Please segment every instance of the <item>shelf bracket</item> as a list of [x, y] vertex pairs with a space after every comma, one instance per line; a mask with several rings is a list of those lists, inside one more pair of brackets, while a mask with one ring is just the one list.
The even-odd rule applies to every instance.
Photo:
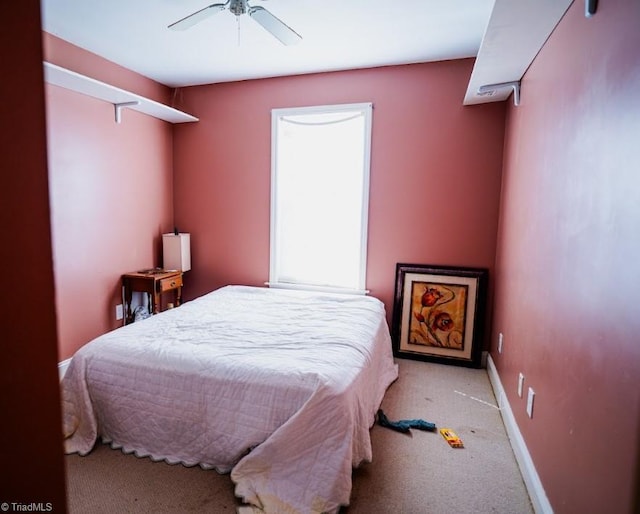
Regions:
[[130, 107], [135, 105], [139, 105], [141, 103], [138, 101], [130, 101], [128, 102], [116, 103], [112, 104], [114, 105], [115, 118], [115, 122], [119, 124], [121, 121], [121, 112], [123, 108]]
[[499, 89], [509, 88], [513, 88], [513, 95], [514, 105], [517, 106], [520, 104], [520, 81], [512, 81], [508, 82], [486, 85], [481, 86], [478, 90], [478, 94], [485, 94], [494, 92]]

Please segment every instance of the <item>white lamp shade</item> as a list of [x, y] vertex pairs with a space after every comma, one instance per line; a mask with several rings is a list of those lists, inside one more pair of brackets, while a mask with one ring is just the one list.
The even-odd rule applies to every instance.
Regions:
[[163, 268], [166, 270], [174, 270], [187, 271], [191, 269], [190, 242], [190, 233], [182, 233], [176, 234], [170, 233], [168, 234], [163, 234]]

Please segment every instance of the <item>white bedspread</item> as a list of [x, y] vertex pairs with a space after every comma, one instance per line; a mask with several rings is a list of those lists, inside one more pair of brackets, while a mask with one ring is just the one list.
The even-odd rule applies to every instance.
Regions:
[[62, 382], [66, 452], [88, 454], [99, 437], [119, 449], [158, 460], [230, 471], [238, 495], [255, 510], [271, 513], [334, 512], [349, 503], [352, 467], [372, 458], [369, 430], [387, 387], [398, 377], [382, 302], [367, 296], [336, 295], [230, 285], [176, 308], [105, 334], [76, 352]]

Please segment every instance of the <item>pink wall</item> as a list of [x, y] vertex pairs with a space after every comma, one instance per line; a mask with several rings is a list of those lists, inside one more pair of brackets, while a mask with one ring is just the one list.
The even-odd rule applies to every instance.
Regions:
[[[504, 333], [504, 353], [492, 352], [510, 402], [549, 499], [557, 514], [583, 512], [631, 512], [638, 485], [640, 394], [640, 311], [637, 298], [640, 275], [640, 11], [636, 0], [601, 1], [596, 17], [585, 19], [581, 2], [573, 5], [523, 78], [521, 106], [509, 110], [506, 144], [499, 244], [493, 342], [500, 331]], [[517, 374], [522, 371], [537, 396], [532, 420], [525, 415], [525, 400], [516, 395]]]
[[46, 136], [40, 20], [40, 6], [37, 0], [0, 3], [0, 19], [10, 20], [0, 33], [0, 60], [4, 71], [0, 86], [0, 152], [2, 156], [2, 186], [0, 190], [0, 224], [2, 231], [0, 258], [4, 268], [0, 304], [3, 315], [0, 366], [0, 452], [4, 469], [0, 481], [0, 502], [50, 503], [57, 514], [66, 512], [65, 487], [57, 365], [54, 283], [51, 244], [47, 173]]
[[[116, 321], [115, 306], [121, 303], [120, 277], [123, 273], [161, 264], [161, 234], [173, 228], [173, 182], [172, 125], [131, 110], [123, 111], [121, 124], [115, 124], [113, 105], [56, 86], [46, 85], [46, 93], [51, 209], [60, 359], [68, 358], [80, 347], [95, 337], [121, 325], [122, 321]], [[105, 68], [110, 70], [109, 83], [128, 82], [131, 90], [158, 89], [151, 81], [61, 41], [44, 35], [49, 40], [47, 60], [56, 64], [65, 63], [65, 52], [70, 51], [79, 69]], [[82, 55], [86, 64], [78, 66]]]
[[181, 230], [191, 232], [193, 268], [186, 276], [186, 297], [192, 297], [228, 283], [261, 285], [268, 279], [269, 261], [270, 169], [270, 113], [272, 108], [370, 101], [374, 103], [367, 286], [373, 294], [383, 300], [391, 317], [396, 262], [492, 267], [494, 263], [504, 128], [504, 104], [464, 107], [462, 103], [474, 61], [464, 60], [260, 80], [185, 88], [179, 93], [184, 109], [199, 116], [200, 123], [176, 127], [174, 133], [176, 221]]

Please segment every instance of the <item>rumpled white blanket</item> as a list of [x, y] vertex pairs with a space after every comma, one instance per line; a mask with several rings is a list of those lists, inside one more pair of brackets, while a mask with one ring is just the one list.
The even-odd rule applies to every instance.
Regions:
[[66, 452], [88, 454], [99, 437], [119, 449], [158, 460], [230, 471], [238, 495], [254, 510], [270, 513], [330, 513], [349, 503], [352, 467], [372, 458], [369, 430], [387, 388], [397, 377], [383, 303], [369, 296], [341, 295], [238, 286], [227, 286], [176, 308], [106, 334], [85, 345], [74, 356], [62, 383]]

